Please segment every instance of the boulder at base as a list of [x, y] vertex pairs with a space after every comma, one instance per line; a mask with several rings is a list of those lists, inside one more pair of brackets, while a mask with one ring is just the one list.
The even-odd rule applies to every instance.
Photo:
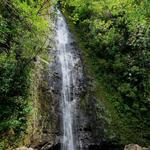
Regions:
[[125, 150], [150, 150], [149, 148], [142, 147], [136, 144], [128, 144], [130, 145], [126, 145], [124, 149]]

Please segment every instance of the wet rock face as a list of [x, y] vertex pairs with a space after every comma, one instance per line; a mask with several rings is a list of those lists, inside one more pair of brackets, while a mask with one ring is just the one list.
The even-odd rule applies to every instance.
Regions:
[[119, 150], [123, 149], [120, 145], [107, 142], [102, 142], [102, 143], [98, 145], [97, 143], [97, 145], [95, 144], [89, 146], [88, 150]]
[[[91, 89], [90, 85], [88, 85], [87, 84], [87, 79], [85, 76], [84, 69], [80, 54], [77, 47], [77, 44], [74, 39], [72, 34], [68, 31], [67, 33], [69, 38], [67, 41], [69, 42], [64, 45], [65, 49], [66, 50], [62, 53], [63, 47], [61, 47], [63, 43], [61, 38], [60, 42], [62, 42], [59, 46], [58, 48], [56, 45], [55, 51], [51, 52], [55, 59], [50, 67], [52, 74], [50, 74], [50, 86], [52, 90], [52, 95], [54, 103], [55, 102], [54, 106], [59, 118], [58, 119], [58, 123], [63, 123], [62, 119], [66, 117], [63, 116], [62, 110], [64, 110], [60, 108], [62, 101], [62, 96], [61, 98], [63, 86], [62, 78], [63, 79], [64, 68], [63, 69], [61, 69], [62, 65], [64, 67], [62, 60], [63, 53], [65, 52], [65, 58], [64, 60], [68, 62], [69, 66], [65, 65], [68, 67], [65, 71], [69, 70], [68, 74], [70, 74], [69, 83], [70, 83], [68, 91], [70, 92], [68, 98], [69, 96], [69, 101], [75, 100], [76, 104], [74, 105], [75, 111], [69, 116], [73, 116], [73, 120], [72, 118], [73, 123], [72, 130], [71, 130], [75, 140], [74, 141], [75, 147], [74, 149], [88, 150], [90, 147], [90, 149], [98, 147], [99, 149], [99, 146], [103, 139], [103, 129], [104, 131], [103, 125], [101, 120], [100, 124], [100, 128], [98, 125], [97, 127], [96, 119], [95, 104], [95, 100], [93, 97], [93, 92], [91, 96], [87, 87], [87, 85]], [[62, 126], [57, 125], [59, 126], [59, 130], [57, 136], [59, 136], [60, 137], [57, 143], [62, 143], [61, 139], [63, 135]], [[54, 149], [61, 148], [56, 145], [50, 147]], [[85, 107], [84, 108], [80, 106], [80, 105], [83, 101]], [[57, 37], [55, 44], [59, 44], [59, 41]], [[97, 138], [97, 133], [102, 136]], [[84, 97], [82, 102], [81, 101], [81, 97]], [[69, 60], [67, 56], [71, 56]], [[58, 37], [60, 37], [64, 36], [63, 35], [59, 36]], [[88, 98], [87, 94], [90, 95]], [[69, 149], [72, 150], [73, 148]]]

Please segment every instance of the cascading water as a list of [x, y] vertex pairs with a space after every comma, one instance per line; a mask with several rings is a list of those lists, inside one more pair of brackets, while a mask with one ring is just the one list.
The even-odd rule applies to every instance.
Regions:
[[79, 149], [79, 144], [77, 136], [77, 127], [76, 120], [77, 108], [79, 97], [79, 93], [80, 83], [82, 79], [82, 71], [81, 62], [78, 53], [75, 48], [73, 39], [69, 31], [68, 27], [62, 14], [58, 9], [57, 13], [58, 15], [56, 23], [56, 34], [55, 38], [57, 53], [58, 62], [59, 62], [61, 70], [61, 93], [60, 104], [60, 108], [62, 112], [61, 123], [63, 136], [62, 134], [62, 144], [61, 149], [64, 150], [75, 150]]

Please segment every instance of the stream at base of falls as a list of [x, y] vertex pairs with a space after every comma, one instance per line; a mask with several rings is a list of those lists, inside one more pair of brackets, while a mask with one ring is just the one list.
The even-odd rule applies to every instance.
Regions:
[[75, 46], [74, 41], [67, 25], [65, 19], [62, 14], [58, 9], [57, 12], [57, 16], [56, 25], [55, 38], [56, 58], [60, 71], [61, 77], [60, 75], [61, 80], [60, 95], [59, 101], [59, 105], [61, 113], [60, 125], [62, 132], [61, 146], [61, 150], [78, 150], [82, 147], [78, 139], [77, 129], [78, 123], [76, 120], [77, 112], [78, 114], [77, 109], [79, 101], [80, 86], [83, 76], [83, 72], [82, 65], [78, 51]]

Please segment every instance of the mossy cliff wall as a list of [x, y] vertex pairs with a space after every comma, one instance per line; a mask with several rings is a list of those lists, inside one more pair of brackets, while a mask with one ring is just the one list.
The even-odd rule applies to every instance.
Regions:
[[29, 119], [28, 123], [27, 134], [23, 140], [22, 146], [23, 145], [25, 145], [38, 148], [45, 146], [47, 144], [53, 144], [55, 136], [56, 128], [57, 117], [54, 111], [54, 107], [51, 91], [48, 83], [49, 79], [48, 80], [49, 72], [48, 65], [44, 63], [39, 60], [37, 60], [34, 71], [32, 77], [31, 93], [31, 97], [32, 101], [31, 102], [32, 110], [30, 116], [28, 117]]

